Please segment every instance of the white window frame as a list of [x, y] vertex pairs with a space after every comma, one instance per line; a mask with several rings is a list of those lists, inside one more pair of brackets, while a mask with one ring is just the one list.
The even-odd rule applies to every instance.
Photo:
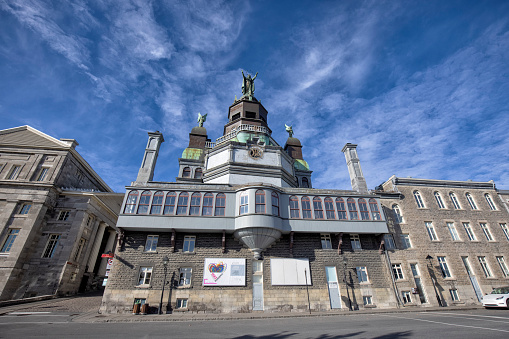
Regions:
[[192, 267], [182, 267], [180, 268], [179, 269], [179, 283], [178, 281], [179, 287], [190, 287], [192, 282]]
[[505, 277], [509, 277], [509, 270], [507, 265], [503, 256], [497, 256], [496, 258], [499, 265], [503, 273], [504, 278]]
[[461, 238], [460, 238], [456, 228], [454, 222], [447, 222], [446, 224], [448, 228], [450, 234], [453, 241], [461, 241]]
[[159, 235], [147, 235], [146, 241], [144, 249], [144, 252], [156, 252], [157, 250], [158, 241]]
[[454, 208], [457, 209], [461, 209], [461, 206], [455, 194], [456, 193], [450, 192], [449, 195], [450, 198], [452, 203], [453, 203]]
[[478, 260], [482, 269], [483, 273], [484, 273], [486, 278], [494, 277], [493, 276], [493, 275], [490, 268], [485, 256], [478, 256]]
[[18, 213], [17, 214], [21, 215], [25, 215], [29, 213], [30, 209], [32, 204], [30, 203], [22, 203], [19, 207]]
[[487, 202], [491, 210], [496, 211], [494, 210], [498, 210], [497, 209], [489, 194], [487, 193], [484, 195]]
[[457, 289], [449, 289], [450, 294], [452, 301], [456, 302], [460, 301], [460, 300]]
[[401, 240], [403, 247], [403, 249], [407, 249], [412, 248], [412, 245], [409, 234], [401, 234]]
[[404, 304], [407, 304], [412, 303], [412, 300], [410, 291], [403, 291], [401, 292], [402, 296], [402, 299]]
[[404, 280], [404, 275], [403, 271], [402, 266], [399, 262], [398, 264], [392, 264], [392, 270], [393, 276], [396, 281], [403, 280]]
[[242, 192], [240, 196], [240, 204], [239, 213], [240, 215], [247, 214], [249, 209], [249, 199], [248, 192]]
[[386, 233], [388, 234], [384, 234], [384, 240], [385, 248], [388, 250], [392, 250], [396, 248], [396, 247], [393, 235]]
[[444, 209], [446, 208], [444, 203], [439, 192], [437, 190], [435, 193], [434, 191], [434, 196], [437, 202], [438, 206], [440, 209]]
[[499, 223], [500, 226], [507, 240], [509, 241], [509, 229], [506, 223]]
[[8, 230], [8, 232], [7, 236], [5, 239], [0, 250], [0, 253], [9, 253], [17, 237], [20, 233], [20, 229], [12, 228]]
[[372, 296], [368, 295], [370, 296], [363, 296], [363, 302], [365, 306], [369, 305], [373, 305], [373, 301]]
[[150, 283], [152, 279], [153, 267], [145, 266], [140, 267], [137, 284], [137, 286], [150, 286]]
[[442, 275], [445, 278], [452, 278], [452, 275], [448, 266], [445, 256], [438, 256], [438, 261], [441, 269]]
[[59, 221], [67, 221], [69, 219], [70, 215], [70, 210], [63, 210], [61, 211], [60, 211], [58, 216], [57, 219]]
[[401, 211], [401, 210], [398, 204], [394, 204], [392, 207], [392, 210], [395, 216], [397, 222], [399, 223], [403, 223], [404, 221]]
[[466, 193], [465, 195], [468, 202], [472, 210], [478, 210], [478, 208], [473, 197], [470, 193]]
[[463, 222], [463, 225], [465, 230], [467, 234], [468, 239], [471, 241], [477, 241], [476, 235], [475, 234], [469, 222]]
[[184, 237], [183, 248], [183, 253], [193, 253], [195, 252], [196, 240], [196, 236], [186, 236]]
[[419, 191], [417, 191], [417, 190], [413, 192], [414, 197], [416, 201], [417, 207], [420, 208], [425, 208], [425, 205], [421, 195]]
[[425, 222], [425, 224], [427, 231], [429, 237], [431, 241], [439, 241], [439, 239], [436, 233], [436, 231], [432, 222]]
[[62, 234], [49, 234], [47, 242], [43, 252], [41, 258], [52, 258], [57, 248], [61, 235]]
[[360, 238], [359, 234], [350, 234], [350, 237], [352, 249], [357, 250], [358, 250], [362, 249], [361, 242], [360, 243]]
[[365, 266], [357, 266], [356, 269], [358, 280], [360, 284], [365, 284], [369, 283], [369, 277], [367, 269]]
[[187, 309], [188, 307], [188, 298], [177, 298], [176, 305], [176, 309]]
[[332, 249], [332, 245], [331, 238], [330, 234], [326, 233], [328, 234], [321, 234], [321, 243], [322, 249]]
[[13, 180], [17, 179], [18, 176], [21, 171], [21, 165], [13, 165], [10, 170], [9, 173], [6, 178], [8, 180]]
[[491, 242], [495, 241], [494, 237], [492, 235], [488, 225], [486, 224], [488, 223], [479, 223], [480, 226], [487, 240]]

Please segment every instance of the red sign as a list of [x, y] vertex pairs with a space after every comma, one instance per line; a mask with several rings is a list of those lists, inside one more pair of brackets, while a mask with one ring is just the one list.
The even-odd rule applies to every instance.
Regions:
[[105, 253], [100, 256], [103, 258], [113, 258], [114, 256], [115, 255], [111, 252], [107, 252], [109, 253]]

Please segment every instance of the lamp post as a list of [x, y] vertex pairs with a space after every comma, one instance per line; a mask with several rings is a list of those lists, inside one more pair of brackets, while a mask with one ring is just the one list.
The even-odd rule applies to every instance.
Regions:
[[344, 280], [346, 288], [347, 294], [349, 311], [352, 311], [352, 307], [350, 298], [349, 293], [348, 284], [346, 276], [347, 266], [347, 258], [343, 256], [343, 260], [344, 270], [343, 269], [344, 276]]
[[162, 314], [162, 305], [165, 287], [166, 283], [167, 275], [167, 267], [169, 262], [169, 258], [166, 256], [164, 256], [162, 260], [164, 267], [164, 277], [162, 289], [160, 302], [159, 305], [159, 314]]
[[438, 303], [440, 307], [444, 307], [443, 306], [441, 299], [437, 290], [436, 285], [435, 279], [432, 274], [433, 266], [433, 257], [429, 255], [427, 255], [426, 260], [428, 260], [429, 264], [428, 270], [434, 289]]

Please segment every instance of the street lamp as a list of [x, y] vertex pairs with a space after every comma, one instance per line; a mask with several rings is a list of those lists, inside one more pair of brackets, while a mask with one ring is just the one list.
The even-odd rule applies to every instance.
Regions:
[[428, 260], [429, 264], [428, 270], [434, 289], [438, 303], [440, 307], [444, 307], [443, 306], [441, 299], [437, 290], [436, 285], [435, 279], [432, 274], [433, 266], [433, 257], [429, 255], [427, 255], [426, 260]]
[[352, 307], [350, 298], [349, 293], [348, 284], [346, 276], [347, 266], [347, 258], [343, 256], [343, 260], [344, 270], [343, 269], [344, 276], [344, 280], [346, 288], [347, 294], [349, 311], [352, 311]]
[[162, 305], [163, 299], [167, 276], [167, 267], [169, 262], [169, 258], [166, 256], [164, 256], [162, 260], [164, 267], [164, 277], [161, 295], [161, 297], [159, 305], [159, 314], [162, 314]]

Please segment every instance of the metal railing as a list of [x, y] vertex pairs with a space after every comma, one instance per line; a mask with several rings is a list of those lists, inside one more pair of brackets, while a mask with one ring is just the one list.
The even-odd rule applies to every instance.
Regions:
[[270, 136], [271, 134], [269, 129], [263, 126], [258, 126], [246, 124], [244, 124], [232, 129], [230, 132], [216, 139], [216, 142], [206, 142], [205, 145], [206, 148], [213, 148], [236, 137], [238, 133], [242, 131], [246, 131], [262, 133], [266, 134]]

